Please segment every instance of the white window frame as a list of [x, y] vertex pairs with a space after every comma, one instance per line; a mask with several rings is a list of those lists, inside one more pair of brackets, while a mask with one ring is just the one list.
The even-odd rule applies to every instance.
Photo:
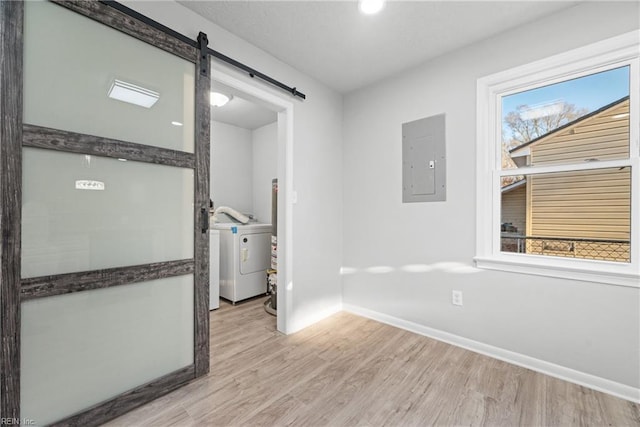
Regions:
[[[640, 128], [639, 111], [640, 85], [640, 31], [634, 31], [528, 64], [477, 79], [477, 193], [476, 256], [474, 260], [478, 268], [538, 275], [640, 288]], [[631, 215], [630, 252], [631, 258], [629, 263], [502, 252], [500, 246], [501, 195], [500, 190], [501, 177], [512, 175], [528, 175], [576, 170], [586, 170], [619, 167], [631, 167]], [[630, 157], [626, 159], [592, 162], [576, 165], [557, 165], [524, 167], [513, 170], [501, 170], [501, 101], [504, 96], [627, 65], [630, 69]]]

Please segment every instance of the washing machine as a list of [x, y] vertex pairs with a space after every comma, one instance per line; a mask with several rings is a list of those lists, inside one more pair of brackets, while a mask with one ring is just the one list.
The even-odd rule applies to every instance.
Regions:
[[233, 223], [215, 223], [212, 228], [220, 231], [220, 297], [235, 303], [242, 300], [267, 293], [266, 270], [270, 268], [271, 256], [271, 234], [272, 228], [270, 224], [250, 223], [245, 225]]

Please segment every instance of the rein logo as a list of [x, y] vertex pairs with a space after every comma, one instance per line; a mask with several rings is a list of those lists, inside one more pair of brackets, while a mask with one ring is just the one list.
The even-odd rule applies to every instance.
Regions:
[[16, 418], [0, 417], [0, 425], [4, 426], [5, 425], [16, 425], [14, 426], [23, 425], [36, 425], [36, 424], [35, 420], [27, 418]]

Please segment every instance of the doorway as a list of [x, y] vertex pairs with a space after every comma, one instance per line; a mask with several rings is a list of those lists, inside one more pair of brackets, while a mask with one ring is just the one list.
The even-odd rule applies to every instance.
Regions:
[[[223, 192], [229, 195], [227, 200], [234, 200], [241, 205], [250, 206], [258, 223], [271, 223], [271, 181], [268, 177], [273, 175], [278, 184], [278, 193], [276, 210], [277, 244], [277, 330], [286, 334], [289, 330], [287, 319], [291, 311], [292, 243], [293, 188], [292, 181], [293, 113], [294, 108], [292, 103], [264, 89], [256, 87], [220, 69], [212, 69], [212, 90], [236, 97], [245, 113], [243, 118], [233, 114], [212, 106], [212, 200], [216, 201], [219, 196], [224, 198], [219, 202], [226, 203], [224, 199], [225, 195], [216, 194], [221, 188], [215, 177], [222, 177], [224, 172], [215, 170], [216, 161], [215, 157], [216, 143], [213, 139], [216, 135], [215, 125], [222, 127], [233, 126], [242, 134], [242, 129], [254, 128], [246, 133], [253, 134], [253, 141], [245, 144], [245, 153], [251, 150], [252, 156], [266, 155], [265, 164], [253, 169], [257, 159], [253, 156], [251, 168], [258, 176], [254, 175], [251, 184], [241, 182], [221, 187]], [[229, 192], [234, 185], [252, 189], [252, 197], [246, 195], [234, 198]], [[228, 183], [234, 180], [232, 176], [221, 179]], [[233, 175], [241, 174], [241, 171], [236, 171]], [[241, 177], [240, 182], [247, 179]]]

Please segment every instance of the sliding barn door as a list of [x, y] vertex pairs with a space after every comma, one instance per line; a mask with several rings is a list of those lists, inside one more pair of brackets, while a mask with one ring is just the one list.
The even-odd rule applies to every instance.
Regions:
[[[13, 84], [15, 105], [3, 108], [3, 116], [13, 121], [14, 129], [2, 133], [2, 164], [3, 218], [11, 221], [3, 226], [3, 312], [3, 336], [2, 417], [21, 418], [23, 423], [92, 425], [113, 417], [209, 371], [208, 328], [209, 61], [198, 52], [207, 42], [203, 34], [199, 44], [189, 44], [111, 6], [96, 2], [3, 2], [3, 63], [2, 94]], [[6, 64], [14, 53], [15, 67]], [[10, 196], [13, 205], [4, 204]]]

